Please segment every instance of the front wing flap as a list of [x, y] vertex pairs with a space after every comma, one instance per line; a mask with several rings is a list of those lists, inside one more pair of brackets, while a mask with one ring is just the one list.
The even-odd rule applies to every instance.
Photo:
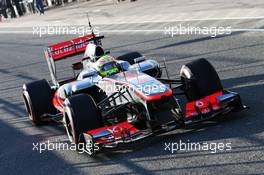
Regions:
[[233, 92], [224, 90], [226, 91], [220, 91], [210, 95], [198, 100], [192, 102], [188, 102], [186, 105], [185, 122], [186, 125], [192, 124], [218, 116], [227, 114], [231, 112], [239, 111], [248, 108], [242, 104], [241, 99], [238, 93]]

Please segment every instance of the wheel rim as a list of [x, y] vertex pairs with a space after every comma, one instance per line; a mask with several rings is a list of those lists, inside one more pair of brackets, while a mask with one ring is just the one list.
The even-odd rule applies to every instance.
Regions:
[[24, 104], [27, 112], [31, 121], [32, 119], [33, 121], [32, 110], [30, 106], [30, 101], [29, 103], [28, 95], [24, 94], [23, 93]]
[[73, 135], [74, 135], [72, 126], [69, 116], [70, 118], [69, 114], [70, 116], [69, 111], [69, 110], [67, 107], [65, 110], [64, 119], [64, 123], [68, 137], [71, 143], [73, 140]]

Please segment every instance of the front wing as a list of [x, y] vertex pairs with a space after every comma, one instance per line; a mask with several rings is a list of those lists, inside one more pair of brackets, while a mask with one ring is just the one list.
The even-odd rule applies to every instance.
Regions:
[[[153, 135], [159, 134], [180, 128], [183, 126], [192, 124], [206, 120], [218, 116], [245, 109], [247, 107], [242, 104], [239, 94], [233, 92], [227, 91], [221, 91], [192, 102], [188, 102], [186, 105], [186, 110], [184, 120], [185, 125], [181, 125], [179, 122], [175, 121], [167, 123], [155, 130], [151, 129], [147, 129], [141, 130], [132, 124], [128, 122], [119, 123], [115, 125], [111, 126], [107, 126], [100, 128], [88, 131], [82, 135], [86, 143], [91, 143], [99, 145], [101, 149], [101, 147], [112, 148], [117, 147], [119, 143], [130, 143], [135, 141], [140, 140]], [[91, 155], [95, 151], [91, 150]]]

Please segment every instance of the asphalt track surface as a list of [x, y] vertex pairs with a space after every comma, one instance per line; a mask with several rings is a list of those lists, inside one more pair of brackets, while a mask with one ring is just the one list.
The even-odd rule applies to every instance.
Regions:
[[[124, 145], [114, 150], [106, 150], [92, 158], [85, 154], [80, 154], [74, 151], [68, 150], [60, 151], [56, 150], [43, 152], [33, 151], [33, 143], [42, 142], [59, 142], [68, 143], [64, 127], [56, 125], [36, 127], [31, 124], [27, 117], [21, 96], [22, 84], [28, 82], [44, 78], [49, 79], [49, 75], [47, 65], [43, 56], [43, 49], [49, 44], [72, 38], [72, 36], [45, 36], [41, 38], [27, 34], [1, 34], [0, 40], [0, 174], [114, 174], [262, 174], [264, 170], [264, 119], [264, 108], [264, 60], [263, 53], [264, 37], [261, 32], [236, 32], [231, 35], [225, 35], [214, 38], [202, 35], [187, 35], [171, 37], [156, 33], [150, 34], [138, 34], [131, 36], [124, 34], [108, 34], [104, 42], [104, 47], [111, 50], [112, 54], [117, 56], [130, 51], [139, 51], [149, 57], [159, 60], [165, 58], [168, 62], [168, 68], [171, 76], [177, 76], [182, 65], [192, 60], [203, 57], [208, 59], [216, 68], [226, 88], [240, 93], [243, 101], [250, 109], [237, 113], [187, 129], [181, 129], [134, 143], [135, 144]], [[176, 151], [172, 153], [165, 150], [165, 143], [179, 143], [180, 141], [187, 142], [231, 143], [232, 151], [218, 151], [214, 154], [209, 151]], [[61, 67], [60, 72], [68, 72], [65, 67]]]

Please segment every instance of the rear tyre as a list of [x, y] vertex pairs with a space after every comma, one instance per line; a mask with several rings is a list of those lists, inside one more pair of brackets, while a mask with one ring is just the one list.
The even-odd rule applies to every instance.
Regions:
[[134, 58], [135, 59], [141, 57], [143, 57], [141, 56], [143, 55], [138, 52], [131, 52], [124, 55], [122, 55], [118, 57], [117, 56], [117, 60], [121, 60], [129, 62], [131, 65], [135, 64]]
[[56, 111], [52, 104], [52, 91], [47, 81], [45, 80], [40, 80], [29, 83], [23, 85], [23, 98], [26, 110], [27, 110], [29, 117], [29, 118], [35, 125], [39, 125], [43, 124], [43, 120], [42, 116], [45, 114], [54, 114], [57, 112]]
[[69, 139], [72, 143], [79, 144], [77, 143], [82, 142], [80, 138], [81, 138], [81, 134], [89, 130], [91, 130], [99, 128], [103, 126], [101, 116], [100, 116], [97, 108], [93, 99], [90, 95], [84, 94], [79, 94], [71, 97], [65, 100], [64, 115], [64, 121], [66, 129]]
[[206, 59], [202, 58], [189, 63], [185, 65], [181, 68], [181, 72], [180, 75], [182, 79], [185, 83], [185, 92], [187, 97], [189, 101], [194, 101], [202, 98], [206, 96], [214, 93], [220, 91], [224, 90], [223, 89], [221, 82], [217, 73], [213, 66], [209, 63]]

